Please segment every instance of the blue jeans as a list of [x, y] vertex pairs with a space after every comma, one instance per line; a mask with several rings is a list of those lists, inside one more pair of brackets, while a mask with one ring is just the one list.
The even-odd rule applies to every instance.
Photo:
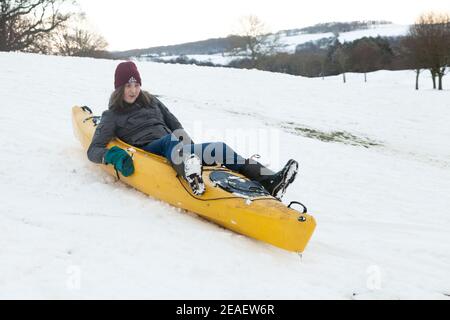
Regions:
[[166, 158], [169, 162], [173, 164], [177, 155], [181, 152], [185, 155], [196, 154], [202, 161], [204, 165], [213, 165], [222, 164], [229, 169], [236, 172], [240, 172], [245, 163], [245, 159], [239, 155], [231, 148], [223, 142], [208, 143], [200, 144], [188, 144], [184, 145], [173, 135], [170, 134], [159, 139], [141, 148], [146, 151]]

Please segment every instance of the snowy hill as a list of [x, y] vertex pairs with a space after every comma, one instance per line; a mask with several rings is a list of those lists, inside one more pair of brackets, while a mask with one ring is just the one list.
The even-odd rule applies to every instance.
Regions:
[[[394, 37], [406, 35], [409, 29], [409, 25], [385, 24], [372, 25], [370, 28], [339, 33], [338, 39], [342, 43], [349, 42], [366, 37]], [[278, 35], [279, 39], [278, 41], [279, 45], [276, 51], [280, 52], [295, 53], [297, 46], [307, 43], [334, 37], [334, 34], [330, 32], [326, 33], [314, 33], [298, 32], [294, 33], [290, 32], [279, 32]], [[189, 59], [193, 59], [200, 62], [209, 62], [220, 65], [228, 65], [232, 60], [242, 58], [243, 52], [238, 55], [234, 53], [223, 51], [224, 52], [212, 54], [185, 54], [184, 56]], [[159, 54], [151, 53], [153, 54], [138, 56], [137, 60], [163, 60], [167, 61], [176, 59], [181, 55]], [[272, 41], [273, 37], [269, 37], [268, 40]]]
[[365, 85], [361, 75], [351, 74], [347, 85], [342, 84], [341, 78], [313, 79], [256, 71], [162, 64], [139, 62], [144, 88], [158, 95], [178, 117], [196, 141], [224, 140], [247, 156], [257, 153], [275, 169], [291, 157], [301, 162], [301, 176], [289, 191], [286, 200], [303, 200], [317, 220], [318, 228], [301, 260], [298, 256], [228, 231], [186, 212], [182, 212], [117, 182], [89, 161], [72, 134], [70, 112], [73, 105], [90, 105], [98, 115], [105, 109], [113, 84], [115, 61], [56, 57], [0, 52], [1, 135], [4, 140], [0, 190], [2, 197], [0, 212], [0, 298], [140, 298], [329, 299], [407, 299], [411, 298], [450, 299], [450, 147], [450, 91], [437, 92], [430, 89], [431, 81], [423, 75], [421, 92], [413, 91], [414, 73], [381, 71], [369, 75]]
[[[407, 34], [409, 27], [408, 25], [384, 24], [379, 25], [375, 25], [370, 28], [339, 33], [338, 39], [341, 43], [350, 42], [365, 37], [390, 37], [403, 36]], [[283, 46], [281, 51], [290, 53], [294, 53], [297, 46], [301, 44], [304, 44], [310, 41], [316, 41], [325, 38], [334, 37], [333, 33], [315, 33], [311, 34], [301, 33], [302, 34], [288, 36], [284, 35], [280, 37], [280, 42]]]

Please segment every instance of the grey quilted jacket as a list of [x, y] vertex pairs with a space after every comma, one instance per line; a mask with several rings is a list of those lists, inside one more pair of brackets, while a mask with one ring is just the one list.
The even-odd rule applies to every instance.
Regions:
[[98, 125], [87, 153], [89, 160], [95, 163], [104, 163], [104, 156], [108, 150], [106, 147], [108, 143], [116, 137], [127, 143], [137, 147], [141, 147], [165, 136], [172, 133], [174, 131], [181, 132], [184, 137], [188, 137], [179, 121], [167, 108], [163, 103], [153, 96], [150, 105], [142, 105], [142, 102], [136, 102], [131, 105], [127, 105], [125, 110], [119, 111], [112, 108], [103, 112], [100, 123]]

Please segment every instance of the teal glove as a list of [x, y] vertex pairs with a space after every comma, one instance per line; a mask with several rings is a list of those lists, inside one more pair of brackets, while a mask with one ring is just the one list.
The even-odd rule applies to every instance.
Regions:
[[104, 157], [105, 164], [112, 164], [116, 170], [120, 172], [125, 177], [131, 176], [134, 172], [134, 167], [132, 159], [126, 151], [116, 146], [108, 150]]

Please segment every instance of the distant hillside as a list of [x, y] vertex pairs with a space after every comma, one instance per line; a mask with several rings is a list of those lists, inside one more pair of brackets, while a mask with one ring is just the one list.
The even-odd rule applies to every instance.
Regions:
[[353, 31], [358, 30], [363, 30], [371, 28], [375, 26], [385, 25], [392, 24], [392, 22], [386, 21], [354, 21], [350, 22], [332, 22], [316, 24], [316, 25], [300, 29], [299, 28], [300, 33], [307, 33], [311, 34], [320, 33], [340, 33]]
[[[114, 58], [124, 58], [144, 56], [170, 56], [193, 55], [211, 55], [224, 53], [232, 51], [235, 43], [239, 43], [239, 36], [230, 36], [223, 38], [216, 38], [199, 41], [167, 46], [161, 46], [142, 49], [137, 49], [119, 52], [113, 52]], [[329, 33], [334, 34], [360, 30], [365, 30], [379, 26], [392, 24], [391, 22], [383, 21], [355, 21], [351, 22], [331, 22], [318, 24], [300, 29], [292, 29], [279, 31], [274, 34], [280, 36], [282, 43], [292, 42], [287, 40], [291, 37], [301, 35], [314, 35], [322, 33], [325, 34]], [[293, 49], [296, 45], [304, 42], [294, 43]]]
[[120, 58], [126, 58], [147, 55], [145, 56], [157, 55], [155, 56], [167, 55], [169, 56], [180, 55], [208, 54], [209, 55], [230, 51], [232, 48], [233, 39], [240, 37], [230, 36], [225, 38], [216, 38], [199, 41], [167, 46], [161, 46], [144, 49], [138, 49], [120, 52], [113, 52], [114, 56]]

